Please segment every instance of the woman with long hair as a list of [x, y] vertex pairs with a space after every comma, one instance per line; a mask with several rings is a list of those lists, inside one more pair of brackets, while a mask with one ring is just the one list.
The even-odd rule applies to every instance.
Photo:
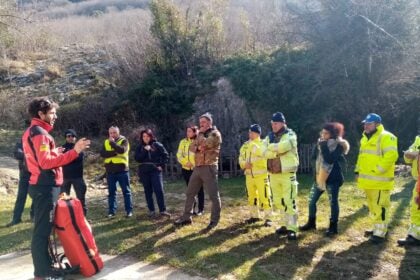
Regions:
[[298, 227], [302, 231], [316, 229], [316, 222], [317, 202], [322, 194], [327, 191], [329, 198], [331, 211], [329, 228], [325, 233], [326, 236], [332, 236], [338, 233], [338, 227], [339, 207], [338, 198], [340, 188], [344, 181], [343, 170], [343, 164], [346, 162], [344, 157], [349, 151], [350, 147], [348, 142], [342, 138], [344, 134], [344, 127], [341, 123], [335, 122], [330, 122], [323, 125], [318, 142], [313, 154], [313, 158], [316, 162], [315, 168], [316, 172], [316, 179], [311, 189], [309, 199], [309, 216], [308, 221], [304, 226]]
[[[198, 126], [191, 125], [186, 128], [186, 137], [181, 140], [178, 147], [177, 156], [177, 161], [181, 164], [182, 168], [182, 174], [187, 186], [188, 186], [189, 181], [195, 165], [195, 156], [194, 152], [190, 151], [190, 146], [193, 142], [193, 141], [197, 136], [198, 130]], [[197, 195], [197, 199], [198, 203], [194, 203], [194, 207], [193, 210], [195, 215], [202, 215], [204, 211], [204, 191], [202, 186]]]

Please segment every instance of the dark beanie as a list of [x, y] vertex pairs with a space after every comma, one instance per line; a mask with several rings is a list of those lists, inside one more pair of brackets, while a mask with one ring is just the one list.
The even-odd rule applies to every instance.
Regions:
[[249, 128], [249, 132], [250, 131], [257, 133], [261, 135], [261, 129], [260, 125], [256, 124], [252, 124]]
[[75, 136], [76, 138], [77, 136], [77, 135], [75, 131], [76, 130], [71, 129], [67, 129], [64, 134], [64, 136], [71, 135]]
[[273, 114], [272, 117], [272, 121], [275, 122], [280, 122], [285, 123], [286, 121], [284, 116], [283, 113], [279, 112], [277, 112]]

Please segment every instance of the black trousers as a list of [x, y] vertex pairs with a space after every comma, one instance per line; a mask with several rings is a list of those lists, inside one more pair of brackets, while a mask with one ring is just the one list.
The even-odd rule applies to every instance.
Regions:
[[52, 261], [48, 251], [48, 246], [49, 236], [51, 233], [53, 222], [53, 215], [54, 217], [53, 209], [59, 193], [59, 188], [53, 186], [29, 185], [29, 193], [33, 201], [34, 213], [34, 225], [31, 246], [31, 250], [34, 267], [34, 277], [44, 277], [50, 275]]
[[61, 187], [61, 192], [65, 192], [68, 196], [70, 194], [71, 186], [73, 185], [74, 190], [76, 194], [77, 200], [78, 198], [81, 202], [83, 208], [84, 214], [86, 217], [87, 209], [85, 199], [87, 187], [83, 178], [84, 177], [79, 177], [81, 178], [70, 178], [64, 179], [63, 183]]
[[[204, 201], [205, 199], [203, 185], [198, 192], [196, 201], [194, 204], [194, 210], [195, 212], [196, 206], [198, 206], [197, 212], [203, 212], [204, 210]], [[193, 172], [193, 170], [190, 170], [182, 169], [182, 174], [187, 186], [188, 186], [189, 181], [191, 176]], [[197, 202], [198, 200], [198, 204]]]
[[[16, 200], [14, 208], [12, 222], [16, 223], [21, 222], [22, 215], [26, 201], [28, 193], [29, 181], [30, 177], [30, 173], [26, 171], [20, 169], [19, 178], [18, 191]], [[33, 203], [31, 206], [30, 215], [31, 220], [33, 217]]]

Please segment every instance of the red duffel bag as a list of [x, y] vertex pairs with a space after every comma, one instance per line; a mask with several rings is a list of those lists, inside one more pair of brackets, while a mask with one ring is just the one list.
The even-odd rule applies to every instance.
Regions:
[[80, 201], [76, 198], [62, 197], [57, 202], [54, 221], [55, 227], [55, 231], [63, 247], [65, 255], [72, 267], [80, 266], [80, 274], [89, 277], [99, 272], [103, 267], [103, 262], [99, 254], [92, 232], [91, 228], [84, 215], [82, 206]]

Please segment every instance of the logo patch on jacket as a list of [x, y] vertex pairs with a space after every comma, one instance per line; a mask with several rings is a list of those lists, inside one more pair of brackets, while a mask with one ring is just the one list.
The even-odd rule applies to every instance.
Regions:
[[40, 146], [40, 152], [50, 151], [49, 150], [49, 145], [44, 145], [46, 144]]

